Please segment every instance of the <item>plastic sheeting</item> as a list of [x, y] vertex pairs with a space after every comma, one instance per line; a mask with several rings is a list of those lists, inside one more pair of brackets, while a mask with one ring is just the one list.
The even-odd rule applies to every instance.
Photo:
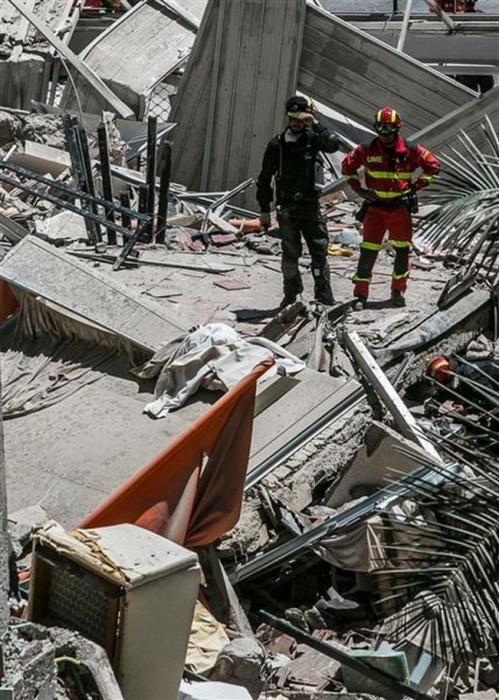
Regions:
[[256, 381], [271, 365], [273, 361], [267, 361], [259, 366], [208, 409], [185, 431], [164, 450], [115, 491], [105, 502], [85, 518], [79, 527], [90, 528], [129, 522], [153, 531], [188, 547], [204, 546], [212, 543], [235, 525], [239, 517], [252, 436]]

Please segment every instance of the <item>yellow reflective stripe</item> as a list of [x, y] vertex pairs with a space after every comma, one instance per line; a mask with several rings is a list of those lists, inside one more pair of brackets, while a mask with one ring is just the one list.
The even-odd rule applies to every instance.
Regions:
[[351, 179], [359, 180], [359, 179], [358, 175], [354, 174], [355, 175], [345, 175], [344, 177], [348, 180], [353, 180]]
[[407, 278], [409, 275], [409, 271], [406, 271], [408, 272], [399, 275], [393, 274], [392, 277], [393, 280], [397, 280]]
[[370, 176], [377, 179], [401, 179], [410, 180], [412, 176], [412, 172], [399, 172], [383, 171], [379, 171], [371, 170], [366, 168], [366, 173]]
[[367, 249], [365, 250], [370, 250], [379, 251], [383, 245], [374, 243], [372, 242], [364, 241], [360, 244], [360, 248]]
[[424, 174], [422, 174], [419, 179], [424, 180], [431, 181], [434, 177], [434, 175]]
[[411, 246], [411, 242], [410, 241], [392, 240], [391, 241], [391, 245], [396, 248], [407, 248]]
[[445, 366], [446, 367], [448, 367], [448, 361], [445, 359], [443, 359], [436, 362], [432, 363], [432, 370], [439, 369]]
[[403, 196], [404, 192], [383, 191], [381, 190], [374, 190], [378, 198], [383, 199], [391, 199], [398, 198]]
[[372, 278], [371, 277], [365, 278], [358, 277], [357, 275], [353, 275], [352, 280], [352, 281], [357, 282], [363, 282], [368, 283], [370, 282]]

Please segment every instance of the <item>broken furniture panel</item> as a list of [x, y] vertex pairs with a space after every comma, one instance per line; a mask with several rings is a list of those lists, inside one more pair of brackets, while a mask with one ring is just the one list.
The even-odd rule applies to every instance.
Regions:
[[388, 104], [400, 112], [406, 126], [412, 131], [425, 127], [476, 97], [473, 91], [376, 39], [350, 24], [308, 3], [303, 39], [303, 48], [297, 86], [301, 91], [362, 124], [371, 124], [374, 113], [384, 104]]
[[33, 543], [33, 565], [31, 577], [28, 617], [32, 621], [67, 627], [77, 630], [106, 650], [125, 697], [131, 700], [142, 698], [176, 698], [180, 684], [199, 581], [199, 566], [196, 554], [142, 528], [126, 524], [87, 531], [83, 530], [66, 531], [52, 520], [35, 533]]
[[171, 117], [177, 123], [173, 156], [173, 178], [193, 189], [222, 191], [232, 188], [235, 184], [255, 175], [259, 171], [266, 143], [282, 125], [285, 101], [295, 90], [305, 14], [305, 0], [243, 0], [228, 3], [214, 0], [206, 11], [179, 89]]
[[139, 347], [151, 351], [162, 343], [175, 338], [186, 330], [163, 315], [159, 306], [150, 304], [100, 274], [96, 270], [48, 244], [32, 236], [27, 236], [5, 257], [0, 266], [0, 276], [14, 288], [39, 296], [47, 302], [57, 305], [62, 313], [69, 313], [105, 331], [115, 334]]

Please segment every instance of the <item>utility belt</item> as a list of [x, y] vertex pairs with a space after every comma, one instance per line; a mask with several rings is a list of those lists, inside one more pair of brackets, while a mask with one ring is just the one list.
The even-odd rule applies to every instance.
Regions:
[[382, 209], [391, 210], [405, 208], [411, 213], [418, 213], [419, 207], [417, 197], [415, 193], [409, 193], [392, 200], [377, 200], [372, 202], [365, 199], [355, 215], [357, 221], [362, 222], [366, 215], [370, 206]]
[[278, 192], [277, 199], [278, 204], [283, 207], [287, 207], [297, 205], [312, 205], [318, 203], [318, 193], [314, 191], [305, 193], [301, 192], [296, 192], [282, 191], [282, 190]]

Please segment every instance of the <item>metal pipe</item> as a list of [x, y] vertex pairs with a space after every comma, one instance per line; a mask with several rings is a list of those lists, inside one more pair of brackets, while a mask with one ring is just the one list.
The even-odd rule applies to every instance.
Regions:
[[[149, 217], [122, 205], [117, 204], [112, 201], [110, 202], [97, 196], [93, 196], [80, 190], [70, 187], [59, 181], [37, 174], [18, 166], [4, 160], [0, 160], [0, 169], [4, 169], [9, 170], [20, 176], [26, 177], [37, 181], [48, 186], [52, 189], [56, 189], [74, 198], [82, 199], [86, 201], [94, 202], [98, 205], [103, 207], [107, 210], [113, 210], [122, 214], [126, 214], [132, 218], [136, 218], [143, 221], [147, 221]], [[16, 186], [22, 186], [17, 181]], [[61, 200], [62, 206], [66, 203]]]
[[163, 161], [161, 169], [160, 182], [160, 190], [157, 217], [156, 238], [157, 243], [163, 244], [165, 241], [165, 230], [167, 225], [168, 205], [168, 199], [171, 175], [172, 153], [171, 142], [165, 141], [163, 145], [162, 156], [163, 154]]
[[[108, 138], [106, 125], [103, 121], [98, 127], [97, 131], [100, 162], [100, 171], [102, 179], [103, 194], [106, 201], [113, 201], [112, 181], [111, 177]], [[108, 226], [107, 231], [107, 240], [110, 245], [116, 245], [117, 241], [116, 236], [116, 232]], [[106, 218], [114, 223], [114, 214], [112, 210], [106, 212]]]
[[403, 18], [401, 30], [397, 45], [397, 51], [403, 52], [408, 30], [411, 15], [412, 5], [412, 0], [406, 0], [406, 5]]
[[[95, 199], [95, 189], [92, 170], [92, 165], [90, 157], [87, 134], [85, 129], [82, 125], [78, 125], [75, 129], [79, 145], [83, 169], [85, 187], [84, 189]], [[101, 227], [94, 222], [96, 241], [102, 241]], [[94, 215], [98, 216], [98, 210], [95, 202], [90, 201], [90, 207]]]
[[425, 0], [426, 4], [435, 11], [435, 12], [452, 33], [455, 33], [456, 29], [456, 25], [446, 12], [442, 10], [437, 3], [433, 0]]
[[157, 118], [153, 116], [148, 117], [147, 132], [147, 170], [146, 174], [147, 188], [147, 198], [146, 211], [151, 217], [150, 224], [146, 227], [151, 240], [153, 233], [153, 221], [155, 206], [156, 180], [156, 150], [157, 128]]
[[116, 231], [128, 238], [132, 235], [130, 231], [112, 222], [108, 222], [98, 215], [93, 214], [93, 212], [83, 209], [62, 200], [46, 192], [41, 192], [32, 187], [19, 182], [5, 175], [0, 174], [0, 182], [3, 182], [14, 187], [18, 187], [27, 193], [50, 202], [58, 206], [74, 213], [94, 223], [111, 227]]

